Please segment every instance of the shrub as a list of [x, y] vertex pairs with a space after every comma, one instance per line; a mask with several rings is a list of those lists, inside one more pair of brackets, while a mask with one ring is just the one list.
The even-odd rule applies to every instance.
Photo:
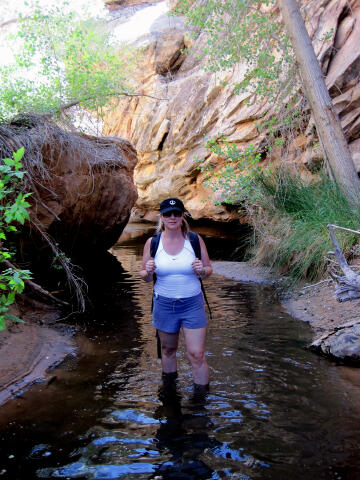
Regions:
[[[254, 262], [278, 267], [290, 274], [294, 280], [307, 279], [312, 281], [317, 279], [323, 275], [329, 263], [327, 252], [333, 248], [327, 226], [329, 224], [336, 224], [353, 229], [358, 230], [360, 221], [360, 208], [352, 206], [334, 183], [324, 175], [316, 182], [308, 182], [295, 175], [283, 170], [277, 172], [271, 176], [260, 175], [256, 178], [257, 192], [261, 192], [255, 205], [248, 201], [247, 208], [251, 222], [255, 230], [256, 238]], [[338, 242], [345, 254], [349, 254], [352, 248], [358, 239], [358, 235], [347, 232], [337, 233]]]
[[0, 263], [7, 268], [3, 269], [0, 274], [0, 288], [1, 292], [0, 299], [0, 330], [6, 329], [6, 320], [21, 322], [19, 318], [9, 313], [10, 307], [14, 302], [16, 293], [22, 293], [25, 287], [24, 280], [28, 279], [32, 276], [28, 270], [21, 270], [12, 266], [9, 261], [15, 253], [10, 252], [6, 244], [6, 233], [18, 231], [14, 223], [24, 224], [25, 220], [30, 218], [27, 210], [30, 205], [26, 199], [31, 193], [24, 193], [18, 191], [17, 186], [22, 181], [24, 174], [21, 161], [24, 153], [24, 147], [13, 153], [13, 158], [7, 158], [3, 159], [0, 165]]

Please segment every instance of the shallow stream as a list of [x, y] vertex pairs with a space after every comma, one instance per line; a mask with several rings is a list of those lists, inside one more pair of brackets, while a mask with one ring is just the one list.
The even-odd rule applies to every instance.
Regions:
[[211, 389], [206, 398], [193, 397], [191, 373], [182, 344], [179, 353], [179, 377], [176, 389], [165, 395], [161, 391], [161, 375], [150, 311], [152, 285], [141, 283], [138, 275], [143, 239], [136, 242], [136, 231], [127, 244], [114, 247], [112, 253], [121, 261], [124, 271], [115, 268], [116, 274], [103, 275], [92, 312], [76, 319], [84, 333], [78, 336], [79, 352], [54, 370], [52, 380], [37, 385], [3, 407], [0, 417], [0, 477], [15, 480], [44, 478], [149, 480], [154, 479], [264, 479], [289, 480], [337, 479], [360, 480], [360, 390], [350, 379], [353, 369], [337, 366], [305, 350], [311, 332], [307, 325], [289, 317], [278, 302], [271, 288], [238, 283], [216, 275], [206, 281], [206, 288], [213, 313], [208, 332], [208, 360], [211, 371]]

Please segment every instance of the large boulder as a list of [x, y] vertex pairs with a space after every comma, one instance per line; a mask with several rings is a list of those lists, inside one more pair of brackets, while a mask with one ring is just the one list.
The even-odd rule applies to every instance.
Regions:
[[128, 221], [133, 206], [137, 198], [137, 193], [133, 181], [133, 171], [137, 161], [136, 151], [128, 141], [121, 138], [108, 138], [80, 135], [60, 128], [52, 123], [39, 119], [31, 119], [26, 121], [17, 121], [11, 125], [0, 127], [3, 142], [0, 146], [1, 153], [8, 155], [21, 146], [25, 146], [24, 165], [27, 172], [25, 190], [33, 192], [29, 199], [32, 204], [30, 212], [29, 236], [21, 239], [25, 247], [33, 243], [40, 247], [50, 239], [59, 244], [60, 248], [67, 253], [76, 253], [92, 250], [107, 250], [116, 242]]
[[[235, 95], [233, 85], [244, 78], [245, 64], [238, 64], [230, 71], [219, 73], [205, 71], [196, 53], [184, 56], [184, 47], [200, 47], [207, 39], [203, 32], [194, 40], [187, 33], [190, 27], [178, 18], [169, 17], [166, 24], [159, 22], [160, 31], [155, 31], [156, 24], [147, 38], [141, 45], [146, 45], [134, 84], [137, 91], [151, 96], [124, 99], [115, 110], [109, 111], [105, 119], [104, 135], [127, 136], [138, 151], [139, 161], [135, 170], [134, 180], [139, 192], [137, 211], [141, 213], [156, 208], [164, 197], [171, 195], [180, 195], [194, 218], [209, 218], [219, 221], [228, 221], [238, 217], [237, 209], [230, 209], [225, 205], [221, 205], [222, 196], [206, 186], [205, 175], [199, 168], [198, 159], [203, 159], [220, 169], [222, 160], [209, 153], [204, 146], [204, 138], [225, 134], [243, 150], [251, 144], [262, 147], [264, 134], [258, 131], [257, 123], [272, 107], [271, 103], [254, 99], [247, 94]], [[314, 48], [326, 76], [326, 81], [349, 142], [351, 150], [359, 172], [360, 138], [359, 64], [360, 6], [356, 0], [302, 0], [308, 30], [313, 41]], [[317, 148], [317, 140], [313, 134], [313, 122], [311, 118], [309, 122], [294, 140], [292, 149], [284, 153], [280, 147], [272, 150], [272, 161], [277, 162], [284, 160], [298, 164], [307, 176], [318, 170], [323, 158], [322, 150]]]

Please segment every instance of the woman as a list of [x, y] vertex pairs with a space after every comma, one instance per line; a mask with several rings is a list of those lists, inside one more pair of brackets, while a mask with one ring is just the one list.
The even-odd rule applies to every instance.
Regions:
[[151, 282], [155, 272], [156, 280], [154, 287], [153, 325], [158, 331], [161, 343], [163, 378], [169, 377], [176, 378], [177, 372], [176, 352], [177, 352], [180, 328], [183, 328], [187, 356], [192, 366], [193, 378], [195, 386], [207, 386], [209, 382], [209, 371], [205, 356], [206, 318], [204, 306], [204, 301], [199, 278], [204, 279], [212, 274], [212, 269], [205, 244], [200, 235], [201, 259], [195, 257], [195, 253], [188, 238], [189, 227], [184, 217], [185, 208], [182, 201], [176, 198], [168, 198], [161, 203], [159, 228], [161, 232], [160, 241], [154, 258], [151, 257], [150, 251], [151, 237], [145, 243], [140, 275], [144, 281]]

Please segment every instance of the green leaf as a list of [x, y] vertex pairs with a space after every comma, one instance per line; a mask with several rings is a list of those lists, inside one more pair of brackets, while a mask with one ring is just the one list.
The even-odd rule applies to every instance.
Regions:
[[16, 323], [25, 323], [24, 320], [23, 320], [15, 315], [11, 314], [6, 314], [5, 317], [8, 320], [10, 320]]
[[17, 163], [21, 161], [24, 155], [24, 147], [22, 147], [15, 152], [13, 154], [14, 159]]

